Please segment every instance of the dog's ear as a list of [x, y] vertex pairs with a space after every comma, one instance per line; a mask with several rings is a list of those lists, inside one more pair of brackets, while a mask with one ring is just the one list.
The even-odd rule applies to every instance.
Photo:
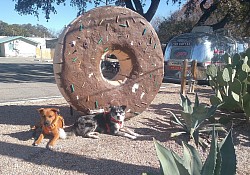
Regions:
[[126, 105], [122, 105], [121, 107], [125, 112], [125, 110], [127, 106]]
[[44, 110], [44, 108], [41, 108], [36, 110], [42, 115]]
[[51, 112], [52, 111], [56, 113], [60, 112], [59, 111], [59, 109], [57, 108], [51, 108]]

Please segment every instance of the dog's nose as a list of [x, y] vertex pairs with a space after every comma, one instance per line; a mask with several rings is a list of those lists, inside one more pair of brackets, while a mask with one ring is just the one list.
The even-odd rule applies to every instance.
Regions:
[[49, 121], [45, 121], [44, 124], [45, 126], [49, 126], [50, 124], [50, 122]]

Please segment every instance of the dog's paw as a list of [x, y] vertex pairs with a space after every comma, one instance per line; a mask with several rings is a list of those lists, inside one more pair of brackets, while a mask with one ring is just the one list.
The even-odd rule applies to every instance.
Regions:
[[130, 136], [130, 139], [134, 140], [137, 139], [137, 136]]
[[47, 149], [51, 151], [59, 151], [63, 148], [61, 146], [57, 146], [47, 145]]
[[37, 146], [39, 145], [35, 142], [31, 145], [36, 146]]
[[54, 149], [54, 146], [50, 145], [47, 145], [46, 148], [52, 151], [54, 151], [55, 147]]

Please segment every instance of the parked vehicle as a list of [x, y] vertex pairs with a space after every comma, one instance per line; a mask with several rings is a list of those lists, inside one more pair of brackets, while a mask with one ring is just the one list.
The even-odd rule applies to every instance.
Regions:
[[187, 79], [191, 79], [189, 78], [192, 77], [190, 68], [192, 60], [197, 60], [197, 80], [206, 80], [207, 78], [205, 70], [207, 66], [211, 64], [215, 64], [221, 67], [224, 63], [223, 54], [227, 53], [231, 55], [237, 52], [238, 49], [236, 40], [231, 37], [227, 36], [221, 32], [212, 32], [210, 28], [204, 25], [205, 28], [201, 28], [201, 30], [196, 28], [190, 33], [180, 34], [182, 35], [177, 36], [170, 40], [166, 48], [164, 55], [164, 62], [165, 66], [164, 67], [165, 71], [164, 78], [166, 80], [175, 80], [179, 81], [181, 77], [182, 64], [184, 59], [188, 59], [189, 63], [189, 69], [187, 75]]

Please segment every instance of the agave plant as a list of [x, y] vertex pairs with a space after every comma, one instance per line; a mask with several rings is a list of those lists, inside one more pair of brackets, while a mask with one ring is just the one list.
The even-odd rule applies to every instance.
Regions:
[[[174, 119], [174, 123], [180, 126], [181, 126], [183, 131], [177, 132], [171, 134], [171, 137], [175, 137], [180, 135], [183, 134], [189, 134], [190, 138], [194, 139], [197, 146], [200, 144], [200, 145], [205, 146], [203, 141], [199, 138], [199, 135], [200, 131], [207, 131], [206, 129], [201, 130], [200, 125], [207, 119], [214, 115], [216, 111], [217, 107], [218, 106], [211, 106], [209, 107], [204, 104], [200, 104], [199, 101], [197, 93], [195, 97], [195, 101], [194, 105], [186, 95], [186, 97], [181, 94], [181, 105], [183, 109], [181, 113], [181, 118], [184, 120], [181, 120], [174, 114], [170, 111]], [[224, 130], [224, 128], [219, 126], [215, 129], [220, 130]], [[209, 130], [212, 131], [212, 129]]]
[[154, 140], [155, 147], [156, 149], [157, 155], [160, 161], [160, 166], [161, 174], [168, 175], [234, 175], [236, 172], [236, 156], [232, 138], [232, 128], [220, 144], [218, 142], [218, 138], [214, 128], [212, 134], [212, 139], [208, 156], [204, 163], [202, 163], [201, 158], [197, 150], [192, 146], [188, 144], [183, 142], [183, 157], [181, 157], [173, 151], [169, 150], [164, 147], [158, 142]]

